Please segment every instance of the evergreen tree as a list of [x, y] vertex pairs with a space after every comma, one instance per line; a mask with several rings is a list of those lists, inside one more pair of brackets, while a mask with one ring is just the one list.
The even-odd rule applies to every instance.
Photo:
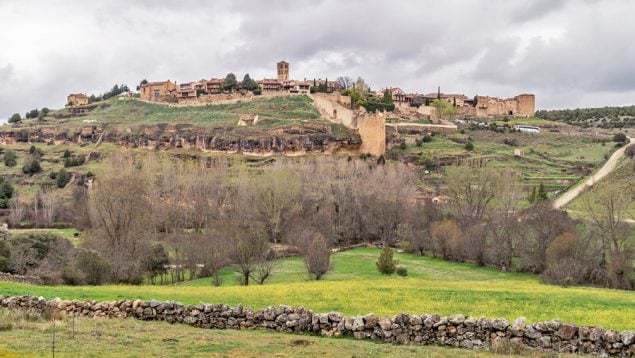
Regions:
[[228, 91], [233, 92], [236, 88], [238, 84], [235, 74], [231, 73], [229, 73], [225, 78], [223, 84], [223, 88]]
[[384, 245], [378, 260], [376, 263], [377, 268], [379, 272], [385, 275], [391, 275], [395, 272], [397, 263], [393, 257], [393, 251], [388, 245]]
[[548, 200], [548, 195], [546, 191], [543, 183], [541, 182], [539, 186], [538, 191], [536, 195], [536, 202], [540, 202]]

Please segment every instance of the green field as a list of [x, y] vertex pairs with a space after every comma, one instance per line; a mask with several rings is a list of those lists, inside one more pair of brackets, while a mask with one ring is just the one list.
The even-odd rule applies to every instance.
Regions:
[[226, 285], [214, 288], [207, 280], [192, 281], [189, 285], [167, 286], [127, 286], [113, 285], [93, 287], [53, 286], [39, 286], [0, 282], [0, 295], [20, 295], [29, 294], [53, 298], [106, 300], [139, 298], [143, 299], [174, 300], [189, 304], [202, 302], [211, 303], [243, 304], [254, 309], [281, 304], [306, 307], [317, 312], [339, 311], [349, 315], [364, 315], [370, 313], [381, 315], [391, 315], [403, 312], [415, 314], [432, 313], [447, 315], [458, 313], [475, 316], [504, 317], [510, 320], [523, 316], [532, 322], [556, 318], [581, 325], [600, 325], [620, 330], [635, 328], [635, 292], [583, 287], [565, 288], [543, 284], [534, 276], [515, 273], [503, 273], [496, 270], [406, 254], [395, 255], [409, 269], [409, 277], [384, 277], [376, 271], [374, 263], [379, 253], [378, 249], [357, 249], [333, 255], [333, 271], [322, 281], [306, 281], [303, 276], [301, 263], [296, 259], [283, 260], [271, 283], [260, 286], [232, 286], [231, 274], [225, 271]]
[[[185, 325], [173, 325], [163, 322], [144, 322], [131, 319], [98, 319], [65, 317], [54, 324], [40, 316], [17, 311], [1, 310], [0, 316], [0, 336], [0, 357], [50, 357], [52, 353], [52, 338], [55, 330], [55, 356], [66, 357], [258, 357], [266, 356], [285, 357], [439, 357], [481, 357], [500, 356], [488, 352], [464, 350], [433, 346], [398, 346], [367, 341], [359, 341], [348, 338], [328, 338], [304, 335], [283, 334], [261, 330], [211, 330], [196, 328]], [[5, 322], [11, 322], [12, 328], [7, 330]], [[541, 357], [540, 353], [532, 353], [533, 357]], [[516, 355], [504, 355], [511, 358]]]
[[[247, 114], [258, 115], [262, 126], [268, 127], [288, 124], [302, 120], [307, 120], [323, 122], [320, 118], [319, 112], [312, 106], [310, 97], [304, 96], [288, 96], [286, 97], [264, 98], [243, 101], [233, 104], [221, 104], [215, 105], [174, 107], [158, 104], [152, 104], [134, 100], [122, 101], [115, 98], [95, 103], [98, 107], [84, 115], [66, 118], [55, 118], [56, 115], [61, 117], [70, 113], [68, 109], [62, 109], [50, 112], [45, 121], [29, 120], [22, 121], [22, 127], [36, 126], [41, 128], [62, 126], [72, 128], [108, 124], [110, 128], [120, 129], [127, 128], [132, 124], [139, 125], [150, 125], [162, 123], [184, 123], [203, 126], [230, 125], [235, 126], [240, 115]], [[5, 125], [3, 129], [10, 129], [10, 125]]]

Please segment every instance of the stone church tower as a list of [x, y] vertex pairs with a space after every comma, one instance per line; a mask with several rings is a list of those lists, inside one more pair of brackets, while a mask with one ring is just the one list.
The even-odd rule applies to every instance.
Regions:
[[285, 61], [281, 61], [277, 63], [277, 79], [280, 81], [288, 81], [289, 79], [289, 63]]

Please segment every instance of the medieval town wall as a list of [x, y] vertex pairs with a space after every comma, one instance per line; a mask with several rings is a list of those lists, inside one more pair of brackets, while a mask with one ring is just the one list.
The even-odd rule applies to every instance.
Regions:
[[379, 156], [385, 154], [386, 148], [386, 116], [380, 113], [378, 114], [365, 114], [362, 116], [357, 118], [357, 124], [362, 143], [360, 149], [360, 153], [368, 153], [372, 155]]
[[535, 112], [535, 95], [531, 94], [522, 94], [515, 97], [517, 101], [518, 105], [518, 115], [523, 116], [530, 117], [534, 116]]
[[381, 341], [394, 344], [415, 344], [424, 345], [433, 344], [472, 349], [487, 349], [501, 353], [509, 353], [521, 350], [531, 350], [558, 353], [576, 353], [630, 357], [635, 356], [635, 331], [620, 332], [599, 327], [578, 326], [555, 319], [531, 324], [521, 317], [511, 323], [505, 318], [491, 319], [460, 315], [442, 316], [435, 314], [412, 315], [400, 314], [390, 317], [381, 317], [370, 314], [363, 316], [345, 316], [339, 312], [317, 313], [309, 310], [281, 305], [256, 311], [239, 305], [233, 308], [225, 304], [209, 304], [185, 305], [172, 301], [116, 300], [104, 302], [75, 300], [45, 299], [41, 297], [25, 296], [14, 297], [0, 296], [0, 307], [27, 310], [40, 313], [53, 311], [78, 317], [129, 318], [150, 321], [162, 321], [209, 329], [265, 329], [276, 332], [328, 336], [347, 336], [359, 340]]

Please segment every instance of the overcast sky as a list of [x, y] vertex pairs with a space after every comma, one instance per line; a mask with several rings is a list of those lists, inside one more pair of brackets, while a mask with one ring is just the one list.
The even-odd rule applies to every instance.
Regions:
[[121, 82], [133, 87], [143, 78], [153, 81], [169, 79], [181, 82], [223, 76], [232, 70], [240, 78], [247, 72], [257, 79], [275, 76], [275, 62], [283, 59], [289, 61], [291, 77], [296, 79], [335, 78], [341, 75], [364, 77], [373, 89], [390, 86], [423, 93], [436, 91], [438, 85], [446, 92], [510, 97], [520, 93], [535, 93], [538, 109], [635, 104], [635, 24], [631, 19], [635, 11], [635, 1], [484, 0], [444, 1], [357, 0], [183, 1], [148, 1], [112, 0], [106, 1], [0, 0], [0, 119], [38, 107], [62, 107], [67, 94], [73, 92], [100, 93]]

